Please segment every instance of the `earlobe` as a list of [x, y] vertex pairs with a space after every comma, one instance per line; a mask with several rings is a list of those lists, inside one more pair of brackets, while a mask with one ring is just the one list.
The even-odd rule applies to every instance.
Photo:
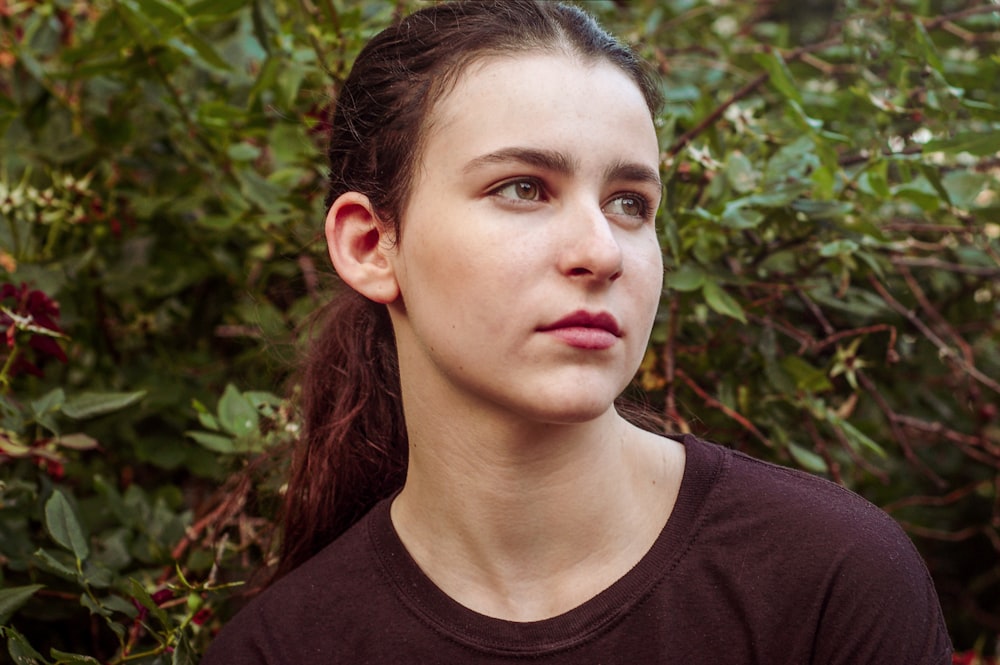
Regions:
[[392, 264], [387, 255], [394, 248], [393, 239], [375, 212], [368, 197], [357, 192], [347, 192], [336, 199], [329, 209], [325, 224], [325, 232], [330, 258], [337, 273], [343, 281], [370, 300], [385, 304], [395, 301], [400, 294]]

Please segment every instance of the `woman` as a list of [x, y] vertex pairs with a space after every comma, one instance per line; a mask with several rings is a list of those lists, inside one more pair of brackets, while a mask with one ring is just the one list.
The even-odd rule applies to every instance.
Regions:
[[377, 36], [359, 56], [338, 100], [330, 151], [331, 177], [326, 233], [332, 264], [349, 289], [338, 297], [308, 363], [304, 386], [307, 435], [295, 457], [288, 491], [280, 579], [234, 619], [213, 643], [205, 663], [498, 663], [527, 658], [542, 663], [950, 663], [950, 647], [932, 584], [914, 548], [890, 518], [844, 489], [804, 474], [765, 464], [690, 437], [665, 438], [631, 425], [614, 407], [643, 356], [661, 291], [663, 268], [653, 220], [660, 199], [659, 154], [653, 120], [659, 104], [657, 88], [637, 59], [576, 8], [532, 0], [464, 1], [425, 8]]

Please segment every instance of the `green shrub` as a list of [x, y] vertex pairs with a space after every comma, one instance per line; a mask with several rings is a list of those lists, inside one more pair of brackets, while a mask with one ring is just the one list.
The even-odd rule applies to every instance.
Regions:
[[[279, 395], [292, 363], [301, 327], [332, 286], [321, 240], [324, 118], [354, 56], [371, 34], [419, 2], [239, 0], [22, 0], [0, 4], [0, 627], [14, 662], [193, 662], [241, 599], [238, 584], [272, 556], [272, 516], [280, 491], [280, 462], [245, 471], [296, 435], [295, 410]], [[660, 124], [668, 195], [659, 221], [669, 270], [660, 318], [636, 385], [651, 405], [682, 429], [841, 482], [886, 508], [914, 537], [935, 577], [957, 648], [989, 650], [1000, 627], [1000, 322], [1000, 70], [1000, 12], [995, 5], [943, 1], [752, 3], [718, 0], [638, 0], [585, 4], [659, 67], [667, 100]]]

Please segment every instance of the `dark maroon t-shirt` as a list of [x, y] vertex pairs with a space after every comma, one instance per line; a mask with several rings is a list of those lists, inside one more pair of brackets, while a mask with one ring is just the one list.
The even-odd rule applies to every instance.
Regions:
[[855, 665], [950, 665], [951, 647], [931, 578], [911, 542], [891, 518], [861, 498], [836, 485], [804, 473], [765, 463], [685, 435], [686, 464], [679, 495], [665, 528], [644, 558], [615, 584], [575, 609], [548, 620], [523, 623], [485, 617], [451, 600], [426, 577], [406, 551], [391, 524], [388, 501], [379, 504], [365, 518], [327, 548], [256, 598], [223, 629], [208, 651], [202, 665], [463, 664], [531, 662], [549, 665], [616, 663]]

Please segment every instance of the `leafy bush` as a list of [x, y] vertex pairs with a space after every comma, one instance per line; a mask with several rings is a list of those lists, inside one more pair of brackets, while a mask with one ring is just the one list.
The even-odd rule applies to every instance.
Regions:
[[[331, 286], [321, 241], [324, 119], [354, 56], [370, 35], [419, 2], [239, 0], [22, 0], [0, 3], [0, 560], [0, 627], [14, 662], [193, 662], [242, 596], [233, 586], [272, 557], [271, 519], [280, 488], [280, 459], [256, 466], [296, 435], [294, 408], [280, 394], [304, 323]], [[1000, 15], [996, 6], [952, 1], [756, 3], [698, 0], [639, 0], [630, 3], [592, 2], [586, 5], [659, 67], [668, 102], [660, 123], [668, 195], [660, 221], [669, 271], [661, 313], [636, 388], [679, 428], [837, 480], [883, 506], [906, 527], [929, 562], [958, 648], [990, 652], [1000, 629], [1000, 382], [1000, 92], [997, 88]]]

